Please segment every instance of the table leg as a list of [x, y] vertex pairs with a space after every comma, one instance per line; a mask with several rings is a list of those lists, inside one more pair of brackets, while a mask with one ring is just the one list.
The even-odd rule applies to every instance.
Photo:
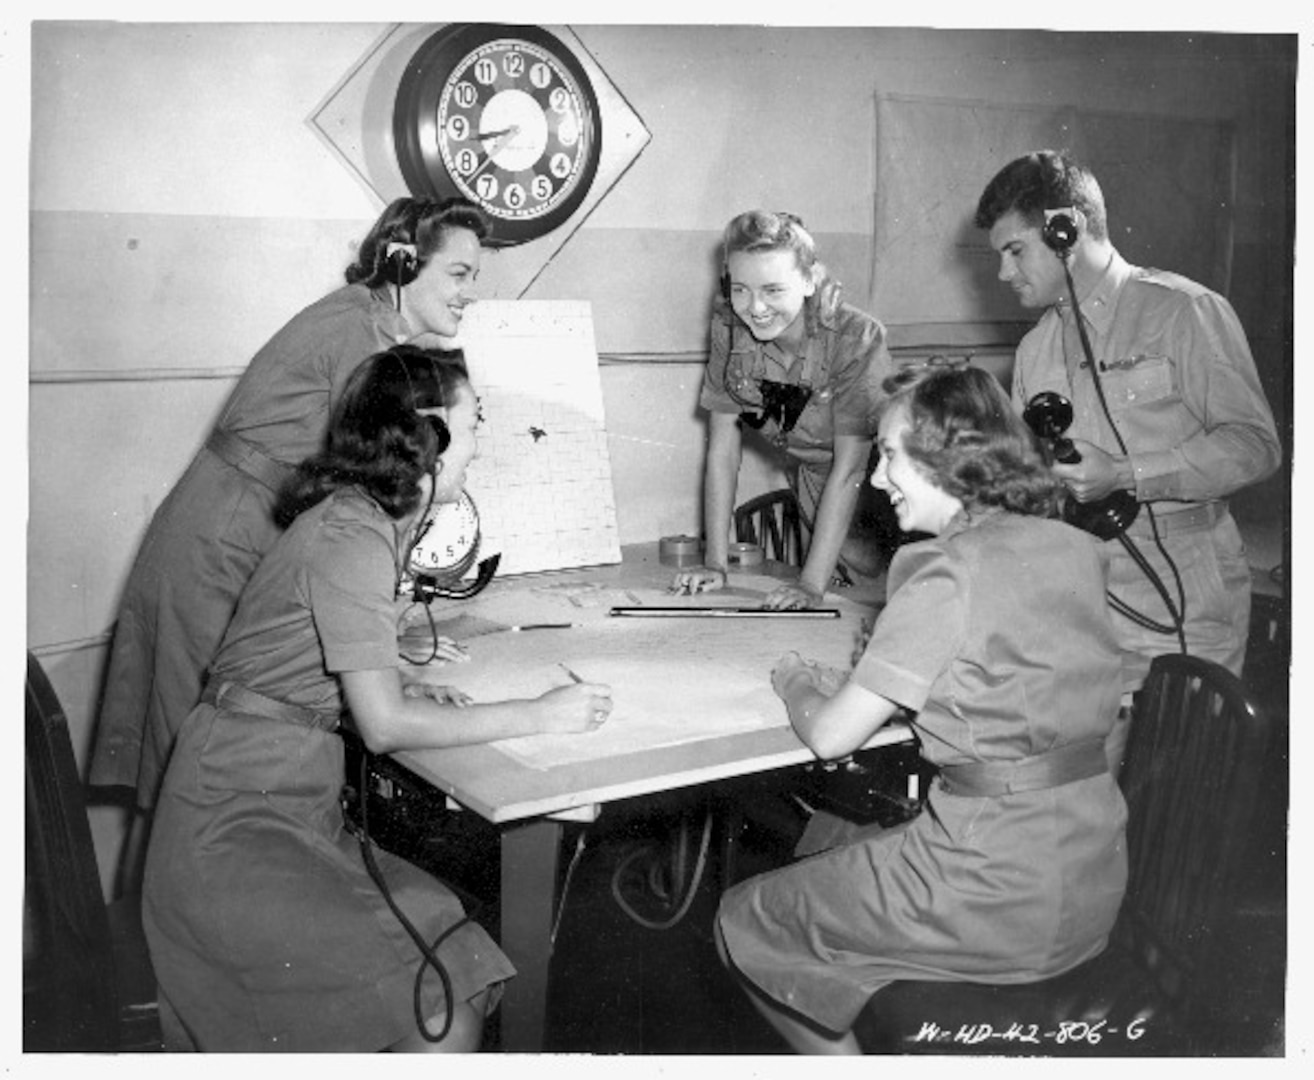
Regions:
[[503, 828], [501, 838], [501, 946], [517, 969], [517, 975], [507, 983], [500, 1010], [501, 1050], [516, 1052], [540, 1052], [545, 1034], [552, 923], [556, 900], [558, 866], [563, 824], [552, 819], [537, 819]]

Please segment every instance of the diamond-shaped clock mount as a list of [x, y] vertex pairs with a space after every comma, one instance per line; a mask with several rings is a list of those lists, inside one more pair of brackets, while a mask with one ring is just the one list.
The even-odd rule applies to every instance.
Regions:
[[[410, 193], [398, 162], [393, 135], [393, 114], [401, 78], [414, 54], [444, 24], [397, 24], [380, 36], [308, 117], [308, 123], [351, 174], [383, 204]], [[603, 137], [597, 175], [586, 197], [566, 221], [545, 235], [518, 245], [487, 252], [481, 274], [481, 293], [491, 299], [520, 299], [536, 278], [632, 164], [652, 136], [606, 74], [567, 26], [544, 26], [570, 48], [587, 73], [598, 101]]]

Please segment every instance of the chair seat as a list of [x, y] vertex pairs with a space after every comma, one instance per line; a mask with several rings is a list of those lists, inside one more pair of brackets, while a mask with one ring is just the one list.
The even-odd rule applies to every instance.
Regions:
[[995, 985], [961, 982], [898, 981], [875, 993], [855, 1024], [854, 1033], [866, 1053], [883, 1054], [1038, 1056], [1151, 1056], [1182, 1052], [1171, 1006], [1154, 977], [1126, 949], [1112, 944], [1100, 955], [1059, 976], [1028, 984]]

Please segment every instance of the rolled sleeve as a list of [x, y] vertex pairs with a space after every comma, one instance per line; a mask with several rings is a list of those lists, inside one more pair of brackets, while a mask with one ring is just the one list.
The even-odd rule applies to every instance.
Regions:
[[832, 367], [831, 379], [834, 390], [833, 424], [835, 434], [872, 438], [876, 433], [879, 406], [883, 396], [882, 383], [894, 369], [887, 345], [885, 329], [879, 321], [853, 309], [848, 309], [835, 343], [836, 357]]
[[726, 388], [726, 373], [730, 352], [730, 338], [729, 319], [734, 318], [724, 301], [718, 298], [713, 307], [713, 313], [709, 331], [709, 352], [699, 399], [700, 407], [706, 411], [737, 414], [742, 411], [742, 406], [734, 400]]
[[957, 653], [965, 636], [970, 600], [970, 578], [963, 562], [932, 542], [901, 548], [890, 568], [890, 596], [887, 605], [878, 618], [864, 653], [856, 665], [852, 677], [855, 683], [910, 710], [921, 711], [933, 685]]
[[322, 644], [326, 669], [331, 672], [386, 669], [398, 667], [397, 628], [394, 602], [396, 569], [391, 546], [385, 537], [367, 527], [325, 527], [316, 545], [309, 580], [311, 612]]

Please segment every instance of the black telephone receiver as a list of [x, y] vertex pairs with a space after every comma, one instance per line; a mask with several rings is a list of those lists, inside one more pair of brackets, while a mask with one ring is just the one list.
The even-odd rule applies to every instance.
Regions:
[[1078, 239], [1079, 231], [1075, 218], [1070, 210], [1045, 211], [1046, 219], [1042, 229], [1042, 239], [1047, 246], [1061, 256], [1069, 252]]
[[[1140, 504], [1130, 492], [1118, 489], [1097, 502], [1081, 503], [1069, 495], [1064, 501], [1063, 518], [1066, 522], [1093, 534], [1102, 540], [1111, 540], [1122, 534], [1138, 515]], [[1054, 391], [1043, 391], [1032, 397], [1023, 412], [1023, 419], [1036, 435], [1050, 443], [1056, 461], [1066, 464], [1074, 464], [1082, 460], [1072, 441], [1063, 435], [1074, 420], [1073, 406], [1066, 397]]]

